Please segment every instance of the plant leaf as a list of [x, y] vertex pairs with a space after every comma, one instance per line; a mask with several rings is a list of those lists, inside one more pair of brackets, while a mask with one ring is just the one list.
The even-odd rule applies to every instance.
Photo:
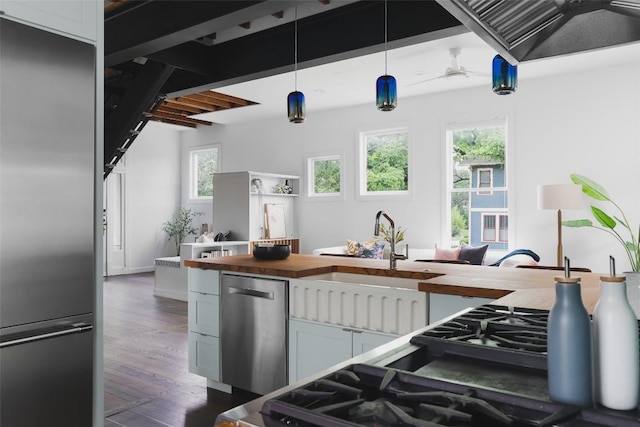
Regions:
[[593, 224], [591, 220], [587, 219], [580, 219], [578, 220], [574, 220], [562, 221], [562, 225], [564, 226], [571, 227], [584, 227], [593, 226]]
[[571, 174], [570, 177], [573, 182], [582, 186], [582, 191], [588, 196], [594, 199], [604, 201], [611, 201], [609, 196], [606, 190], [599, 184], [584, 176], [577, 174]]
[[595, 206], [591, 206], [592, 213], [596, 219], [602, 226], [610, 229], [614, 229], [617, 225], [616, 221], [603, 211]]

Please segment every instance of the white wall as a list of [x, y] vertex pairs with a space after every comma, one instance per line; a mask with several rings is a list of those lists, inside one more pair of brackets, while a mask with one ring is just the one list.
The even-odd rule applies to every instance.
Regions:
[[[375, 214], [379, 210], [386, 210], [407, 232], [406, 242], [413, 247], [431, 247], [442, 239], [441, 232], [444, 168], [443, 146], [443, 124], [449, 120], [507, 114], [511, 131], [508, 152], [512, 221], [512, 248], [529, 248], [541, 255], [543, 264], [555, 264], [556, 214], [551, 211], [538, 211], [536, 205], [536, 188], [538, 184], [569, 183], [569, 174], [574, 172], [583, 174], [603, 184], [626, 213], [632, 224], [640, 223], [640, 199], [635, 184], [639, 182], [640, 140], [640, 63], [615, 68], [615, 78], [610, 70], [602, 69], [535, 80], [521, 81], [517, 93], [509, 96], [497, 96], [485, 87], [406, 99], [399, 90], [399, 107], [389, 114], [377, 111], [373, 103], [340, 110], [308, 113], [304, 124], [292, 125], [286, 119], [284, 108], [281, 118], [214, 127], [182, 133], [182, 145], [192, 146], [221, 143], [223, 155], [221, 172], [248, 170], [303, 175], [303, 156], [334, 151], [345, 153], [346, 200], [338, 202], [316, 202], [301, 198], [300, 233], [302, 252], [311, 252], [314, 248], [344, 244], [345, 238], [364, 239], [372, 236]], [[358, 131], [398, 126], [408, 126], [414, 149], [412, 169], [414, 176], [414, 195], [411, 201], [360, 201], [355, 198], [356, 144]], [[596, 230], [564, 228], [564, 248], [573, 265], [589, 267], [597, 271], [608, 272], [608, 254], [616, 256], [620, 270], [630, 267], [622, 249], [610, 236]], [[566, 211], [565, 220], [591, 216], [587, 208], [583, 211]]]
[[158, 257], [176, 255], [174, 241], [169, 242], [167, 234], [162, 229], [162, 224], [171, 218], [180, 205], [180, 161], [181, 157], [180, 132], [150, 121], [127, 152], [125, 160], [125, 260], [127, 273], [133, 273], [154, 270], [154, 259]]

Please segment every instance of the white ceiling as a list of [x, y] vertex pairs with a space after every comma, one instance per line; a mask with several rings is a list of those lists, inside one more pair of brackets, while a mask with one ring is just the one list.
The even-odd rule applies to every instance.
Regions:
[[[477, 86], [486, 86], [487, 90], [491, 90], [491, 62], [496, 52], [472, 32], [388, 51], [388, 73], [396, 78], [398, 86], [398, 102], [407, 97]], [[384, 53], [377, 53], [310, 68], [298, 70], [298, 90], [305, 94], [307, 116], [321, 110], [375, 102], [375, 81], [384, 71]], [[286, 98], [288, 93], [294, 90], [294, 72], [283, 74], [213, 89], [218, 92], [255, 101], [259, 105], [197, 115], [193, 117], [224, 124], [270, 117], [279, 116], [286, 120]], [[579, 70], [640, 61], [640, 42], [630, 45], [522, 63], [518, 67], [518, 77], [520, 86], [529, 79], [553, 74], [574, 72]], [[442, 75], [451, 62], [449, 52], [450, 48], [460, 48], [459, 64], [468, 70], [486, 73], [484, 77], [455, 77], [411, 85], [417, 82]]]

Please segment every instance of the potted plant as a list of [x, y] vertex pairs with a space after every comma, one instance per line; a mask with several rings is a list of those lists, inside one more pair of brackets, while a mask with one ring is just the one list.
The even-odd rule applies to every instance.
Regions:
[[[620, 216], [612, 216], [606, 213], [601, 209], [593, 205], [590, 207], [593, 215], [599, 225], [595, 225], [591, 220], [587, 219], [571, 220], [562, 222], [563, 226], [574, 227], [590, 227], [605, 231], [613, 236], [621, 243], [625, 250], [629, 259], [631, 266], [632, 272], [638, 272], [640, 265], [640, 227], [636, 228], [632, 228], [623, 211], [610, 197], [606, 190], [599, 184], [582, 175], [572, 174], [570, 176], [573, 182], [582, 186], [583, 193], [595, 200], [611, 203], [618, 211]], [[638, 234], [633, 233], [636, 229]]]
[[180, 254], [180, 245], [183, 243], [186, 236], [197, 233], [198, 229], [192, 225], [192, 221], [195, 217], [204, 214], [201, 212], [196, 212], [192, 209], [188, 209], [184, 207], [180, 207], [179, 211], [173, 215], [171, 220], [163, 223], [162, 228], [168, 235], [170, 241], [173, 237], [175, 240], [176, 248], [178, 257]]
[[[383, 241], [390, 243], [391, 241], [391, 229], [386, 227], [384, 224], [380, 224], [380, 235]], [[395, 231], [395, 245], [404, 240], [405, 235], [405, 231], [399, 226]]]

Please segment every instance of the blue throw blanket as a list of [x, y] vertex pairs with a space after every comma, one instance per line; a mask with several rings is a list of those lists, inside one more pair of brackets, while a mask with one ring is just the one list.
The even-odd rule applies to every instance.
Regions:
[[539, 262], [540, 258], [537, 254], [532, 251], [528, 249], [517, 249], [510, 252], [506, 255], [499, 259], [499, 260], [492, 264], [489, 265], [492, 266], [498, 266], [505, 260], [515, 255], [527, 255], [534, 259], [537, 262]]

